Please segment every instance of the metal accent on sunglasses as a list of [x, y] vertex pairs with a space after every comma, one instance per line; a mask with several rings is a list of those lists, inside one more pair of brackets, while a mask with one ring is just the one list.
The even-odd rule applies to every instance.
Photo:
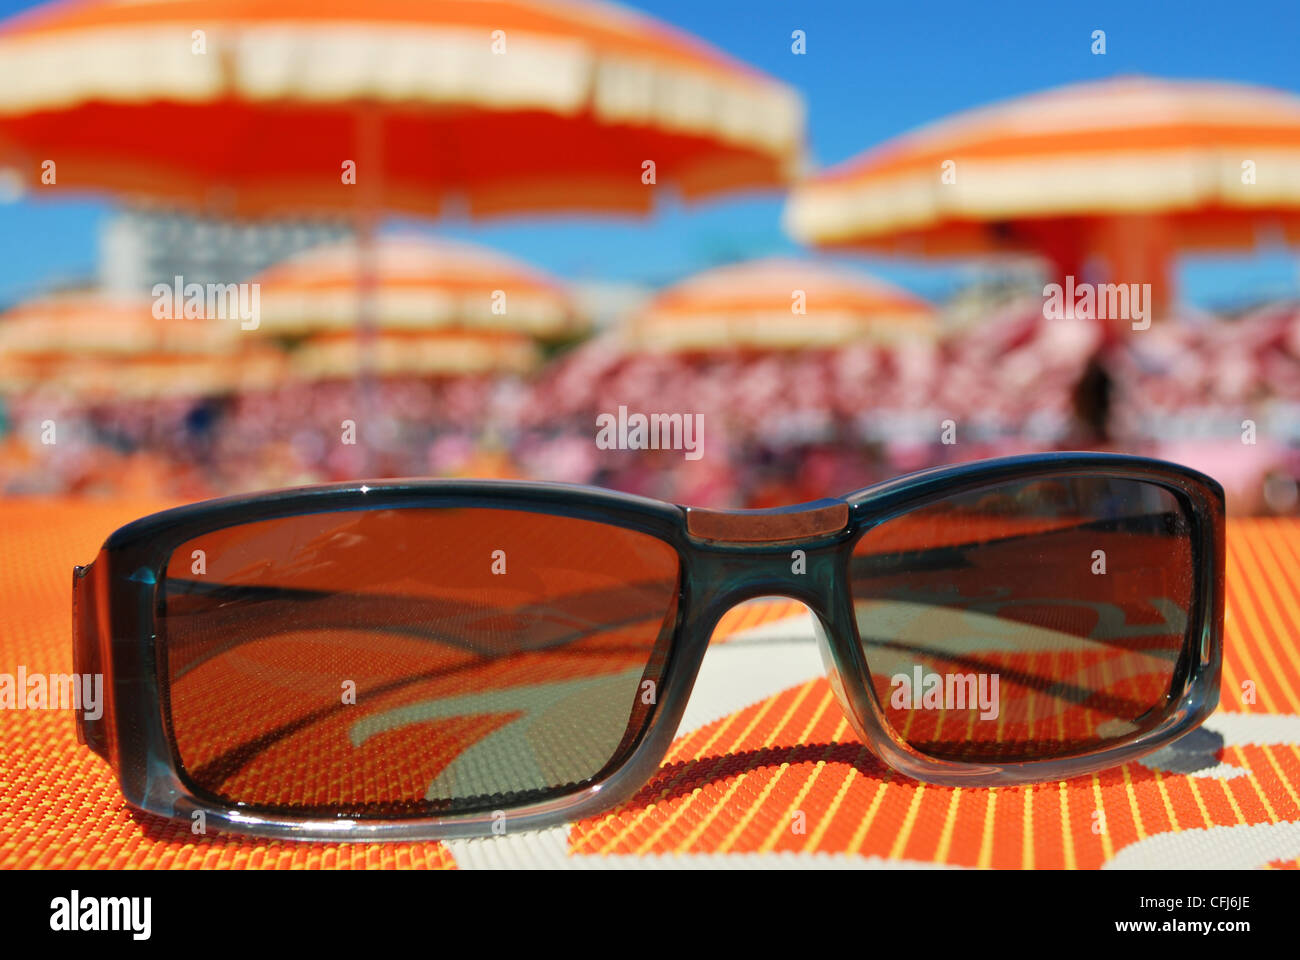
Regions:
[[685, 508], [687, 534], [702, 541], [739, 543], [775, 543], [831, 534], [842, 530], [848, 525], [849, 513], [848, 504], [841, 500], [826, 499], [789, 507], [764, 510], [714, 510], [691, 507]]
[[[315, 486], [203, 502], [144, 517], [113, 532], [92, 564], [75, 568], [73, 583], [74, 671], [105, 676], [105, 707], [98, 721], [77, 713], [78, 738], [113, 766], [128, 804], [143, 811], [186, 822], [202, 811], [210, 830], [299, 839], [370, 841], [450, 838], [491, 834], [496, 820], [487, 812], [402, 819], [300, 817], [220, 801], [195, 788], [182, 768], [166, 714], [164, 637], [158, 627], [162, 584], [172, 551], [187, 540], [225, 527], [294, 515], [373, 509], [467, 507], [521, 510], [589, 520], [648, 533], [675, 548], [680, 560], [680, 592], [668, 666], [649, 724], [619, 766], [561, 795], [505, 810], [509, 832], [550, 827], [607, 811], [630, 799], [654, 776], [671, 746], [714, 628], [728, 608], [755, 597], [783, 595], [810, 608], [832, 687], [855, 730], [878, 759], [905, 775], [940, 785], [975, 787], [1060, 780], [1116, 766], [1164, 746], [1202, 723], [1218, 703], [1224, 596], [1224, 496], [1219, 483], [1189, 468], [1145, 458], [1101, 453], [1050, 453], [928, 469], [841, 497], [776, 511], [704, 511], [596, 488], [543, 483], [493, 481], [385, 480]], [[863, 535], [888, 520], [960, 493], [1002, 483], [1068, 477], [1143, 481], [1166, 489], [1187, 512], [1194, 580], [1187, 627], [1163, 715], [1154, 727], [1074, 756], [1019, 762], [956, 762], [921, 754], [891, 729], [871, 683], [856, 620], [848, 572], [853, 547]], [[794, 575], [789, 562], [793, 545], [806, 556], [806, 573]]]

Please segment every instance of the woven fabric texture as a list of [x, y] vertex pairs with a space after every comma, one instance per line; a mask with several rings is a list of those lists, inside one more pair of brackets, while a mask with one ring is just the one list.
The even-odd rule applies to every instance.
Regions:
[[[320, 844], [193, 836], [186, 827], [127, 809], [107, 764], [76, 742], [71, 713], [51, 710], [0, 711], [0, 868], [401, 868], [524, 866], [860, 866], [925, 865], [1008, 868], [1182, 867], [1205, 866], [1296, 868], [1300, 865], [1300, 521], [1235, 519], [1229, 526], [1226, 646], [1221, 707], [1204, 728], [1157, 755], [1094, 776], [1021, 788], [957, 789], [923, 785], [889, 772], [855, 739], [820, 671], [810, 620], [800, 604], [763, 600], [732, 610], [720, 625], [673, 750], [655, 779], [618, 811], [549, 831], [473, 841], [385, 844]], [[0, 504], [0, 672], [71, 672], [70, 589], [72, 565], [90, 560], [111, 529], [166, 504], [11, 501]]]

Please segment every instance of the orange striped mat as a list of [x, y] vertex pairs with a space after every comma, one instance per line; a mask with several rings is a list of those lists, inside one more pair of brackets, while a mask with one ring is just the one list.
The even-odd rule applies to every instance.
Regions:
[[[1091, 777], [1021, 788], [955, 789], [916, 784], [885, 769], [854, 739], [820, 670], [806, 612], [793, 602], [762, 601], [734, 609], [721, 624], [676, 743], [660, 774], [631, 802], [613, 813], [548, 831], [472, 841], [360, 845], [275, 842], [192, 836], [186, 828], [127, 810], [106, 764], [76, 743], [70, 715], [52, 711], [0, 712], [0, 867], [309, 868], [597, 865], [844, 866], [934, 865], [959, 867], [1048, 868], [1239, 866], [1295, 868], [1300, 864], [1300, 521], [1235, 520], [1229, 528], [1227, 647], [1221, 710], [1173, 751]], [[0, 505], [0, 671], [70, 672], [70, 567], [91, 560], [104, 536], [119, 524], [158, 508], [156, 503], [7, 502]]]

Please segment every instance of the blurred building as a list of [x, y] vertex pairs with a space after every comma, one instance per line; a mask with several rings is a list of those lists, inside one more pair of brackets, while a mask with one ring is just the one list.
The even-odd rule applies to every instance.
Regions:
[[295, 253], [326, 243], [340, 242], [351, 237], [351, 227], [342, 221], [305, 220], [244, 222], [203, 219], [177, 213], [130, 209], [113, 215], [100, 232], [99, 278], [102, 288], [111, 293], [147, 292], [157, 283], [171, 284], [177, 275], [199, 284], [238, 282]]

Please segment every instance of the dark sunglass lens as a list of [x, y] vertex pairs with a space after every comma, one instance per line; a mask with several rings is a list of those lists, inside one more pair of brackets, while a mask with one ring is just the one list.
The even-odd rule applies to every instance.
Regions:
[[654, 710], [676, 612], [679, 566], [676, 550], [649, 534], [585, 520], [508, 509], [409, 509], [317, 513], [262, 521], [210, 532], [177, 548], [167, 568], [162, 618], [170, 721], [184, 773], [199, 790], [229, 802], [304, 815], [410, 817], [505, 809], [580, 789], [616, 766], [637, 742]]
[[1178, 498], [1163, 486], [1135, 479], [1063, 477], [1031, 482], [1018, 482], [962, 493], [886, 521], [865, 533], [852, 557], [852, 584], [859, 635], [877, 699], [893, 732], [922, 754], [954, 761], [1018, 762], [1068, 757], [1136, 737], [1164, 719], [1193, 604], [1194, 584], [1190, 522]]

